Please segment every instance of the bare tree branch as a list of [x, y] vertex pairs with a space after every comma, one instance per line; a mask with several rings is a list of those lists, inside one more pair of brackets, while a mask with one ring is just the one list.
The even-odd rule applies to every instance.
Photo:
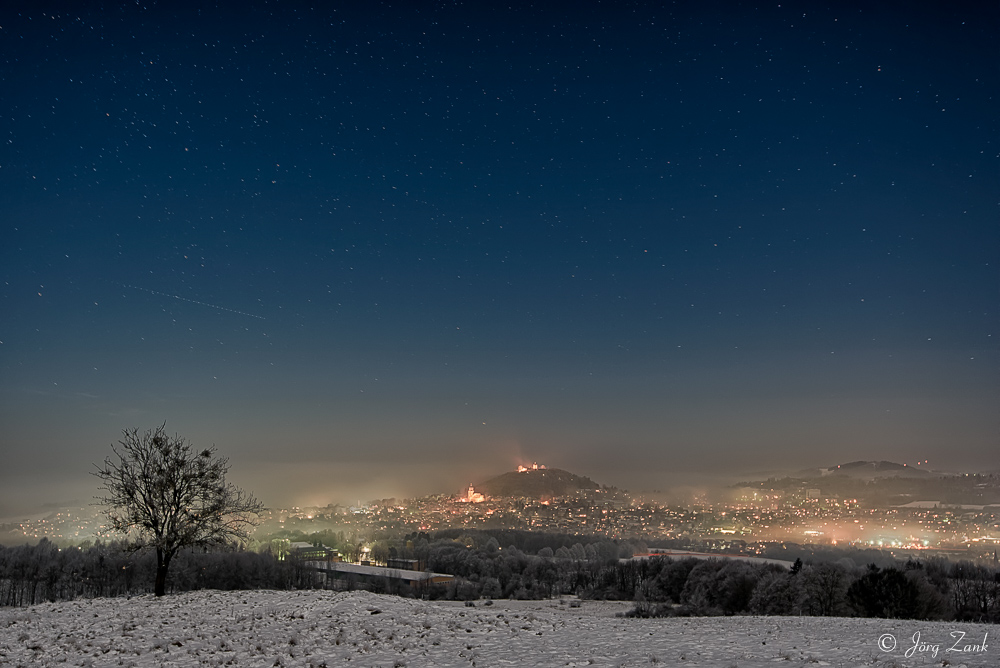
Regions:
[[156, 549], [158, 564], [155, 592], [158, 597], [164, 594], [167, 570], [174, 555], [184, 547], [218, 545], [233, 541], [246, 541], [257, 523], [262, 504], [253, 496], [225, 480], [230, 467], [227, 458], [216, 458], [214, 448], [194, 452], [186, 440], [177, 436], [170, 437], [165, 434], [165, 424], [140, 434], [137, 429], [123, 430], [123, 439], [112, 447], [113, 457], [107, 457], [94, 473], [102, 482], [100, 489], [107, 493], [97, 499], [104, 506], [110, 529], [128, 536], [138, 547]]

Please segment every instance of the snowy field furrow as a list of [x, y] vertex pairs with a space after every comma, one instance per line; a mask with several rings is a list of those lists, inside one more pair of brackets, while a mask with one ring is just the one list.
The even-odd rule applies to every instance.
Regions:
[[371, 666], [375, 667], [616, 666], [772, 667], [777, 666], [960, 666], [988, 668], [1000, 667], [1000, 653], [992, 644], [999, 629], [987, 625], [867, 619], [761, 617], [630, 619], [615, 616], [631, 607], [625, 603], [584, 601], [579, 608], [555, 601], [501, 601], [469, 607], [454, 602], [426, 602], [360, 592], [226, 592], [204, 591], [161, 598], [102, 599], [38, 605], [27, 609], [0, 609], [0, 666]]

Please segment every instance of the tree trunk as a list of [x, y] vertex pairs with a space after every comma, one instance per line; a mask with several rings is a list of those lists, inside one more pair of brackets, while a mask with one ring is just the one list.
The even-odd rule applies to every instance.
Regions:
[[170, 560], [172, 555], [168, 553], [164, 553], [161, 548], [157, 548], [156, 552], [157, 556], [157, 569], [154, 590], [154, 595], [159, 598], [165, 594], [165, 590], [166, 578]]

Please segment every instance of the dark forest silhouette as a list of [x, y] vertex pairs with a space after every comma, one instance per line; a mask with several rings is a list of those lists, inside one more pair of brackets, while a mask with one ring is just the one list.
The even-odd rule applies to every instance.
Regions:
[[[595, 538], [585, 544], [560, 534], [513, 534], [514, 542], [531, 543], [536, 553], [528, 553], [513, 543], [504, 548], [489, 532], [453, 532], [409, 534], [399, 541], [384, 541], [379, 550], [388, 558], [418, 559], [429, 570], [458, 576], [450, 583], [428, 587], [419, 593], [428, 598], [474, 601], [499, 598], [536, 599], [573, 595], [583, 598], [635, 601], [632, 616], [722, 615], [745, 614], [884, 617], [983, 622], [1000, 622], [1000, 568], [966, 561], [951, 562], [937, 558], [855, 566], [851, 560], [797, 562], [791, 569], [777, 564], [755, 564], [740, 560], [655, 557], [623, 560], [632, 551], [632, 544]], [[157, 564], [154, 555], [129, 553], [125, 544], [113, 542], [61, 549], [46, 539], [35, 545], [0, 548], [0, 605], [25, 606], [50, 600], [150, 594]], [[166, 588], [169, 593], [199, 589], [302, 589], [320, 586], [321, 581], [307, 563], [282, 556], [268, 546], [258, 553], [233, 545], [220, 549], [184, 549], [177, 554]], [[415, 594], [387, 578], [384, 582], [347, 583], [382, 593]]]

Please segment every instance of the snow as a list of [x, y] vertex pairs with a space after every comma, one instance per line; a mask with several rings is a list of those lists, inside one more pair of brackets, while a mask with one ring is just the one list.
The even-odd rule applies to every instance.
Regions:
[[[55, 665], [82, 666], [382, 666], [386, 667], [507, 666], [645, 666], [653, 665], [738, 668], [786, 666], [962, 666], [975, 667], [1000, 666], [1000, 651], [992, 645], [1000, 629], [990, 625], [892, 620], [792, 617], [752, 617], [632, 619], [615, 616], [632, 606], [626, 603], [582, 601], [578, 607], [558, 600], [477, 602], [474, 608], [455, 602], [429, 602], [362, 592], [199, 591], [160, 598], [100, 599], [44, 604], [25, 609], [0, 608], [0, 666]], [[897, 644], [891, 652], [878, 648], [882, 634], [893, 634]], [[965, 634], [961, 652], [946, 652], [960, 632]]]

